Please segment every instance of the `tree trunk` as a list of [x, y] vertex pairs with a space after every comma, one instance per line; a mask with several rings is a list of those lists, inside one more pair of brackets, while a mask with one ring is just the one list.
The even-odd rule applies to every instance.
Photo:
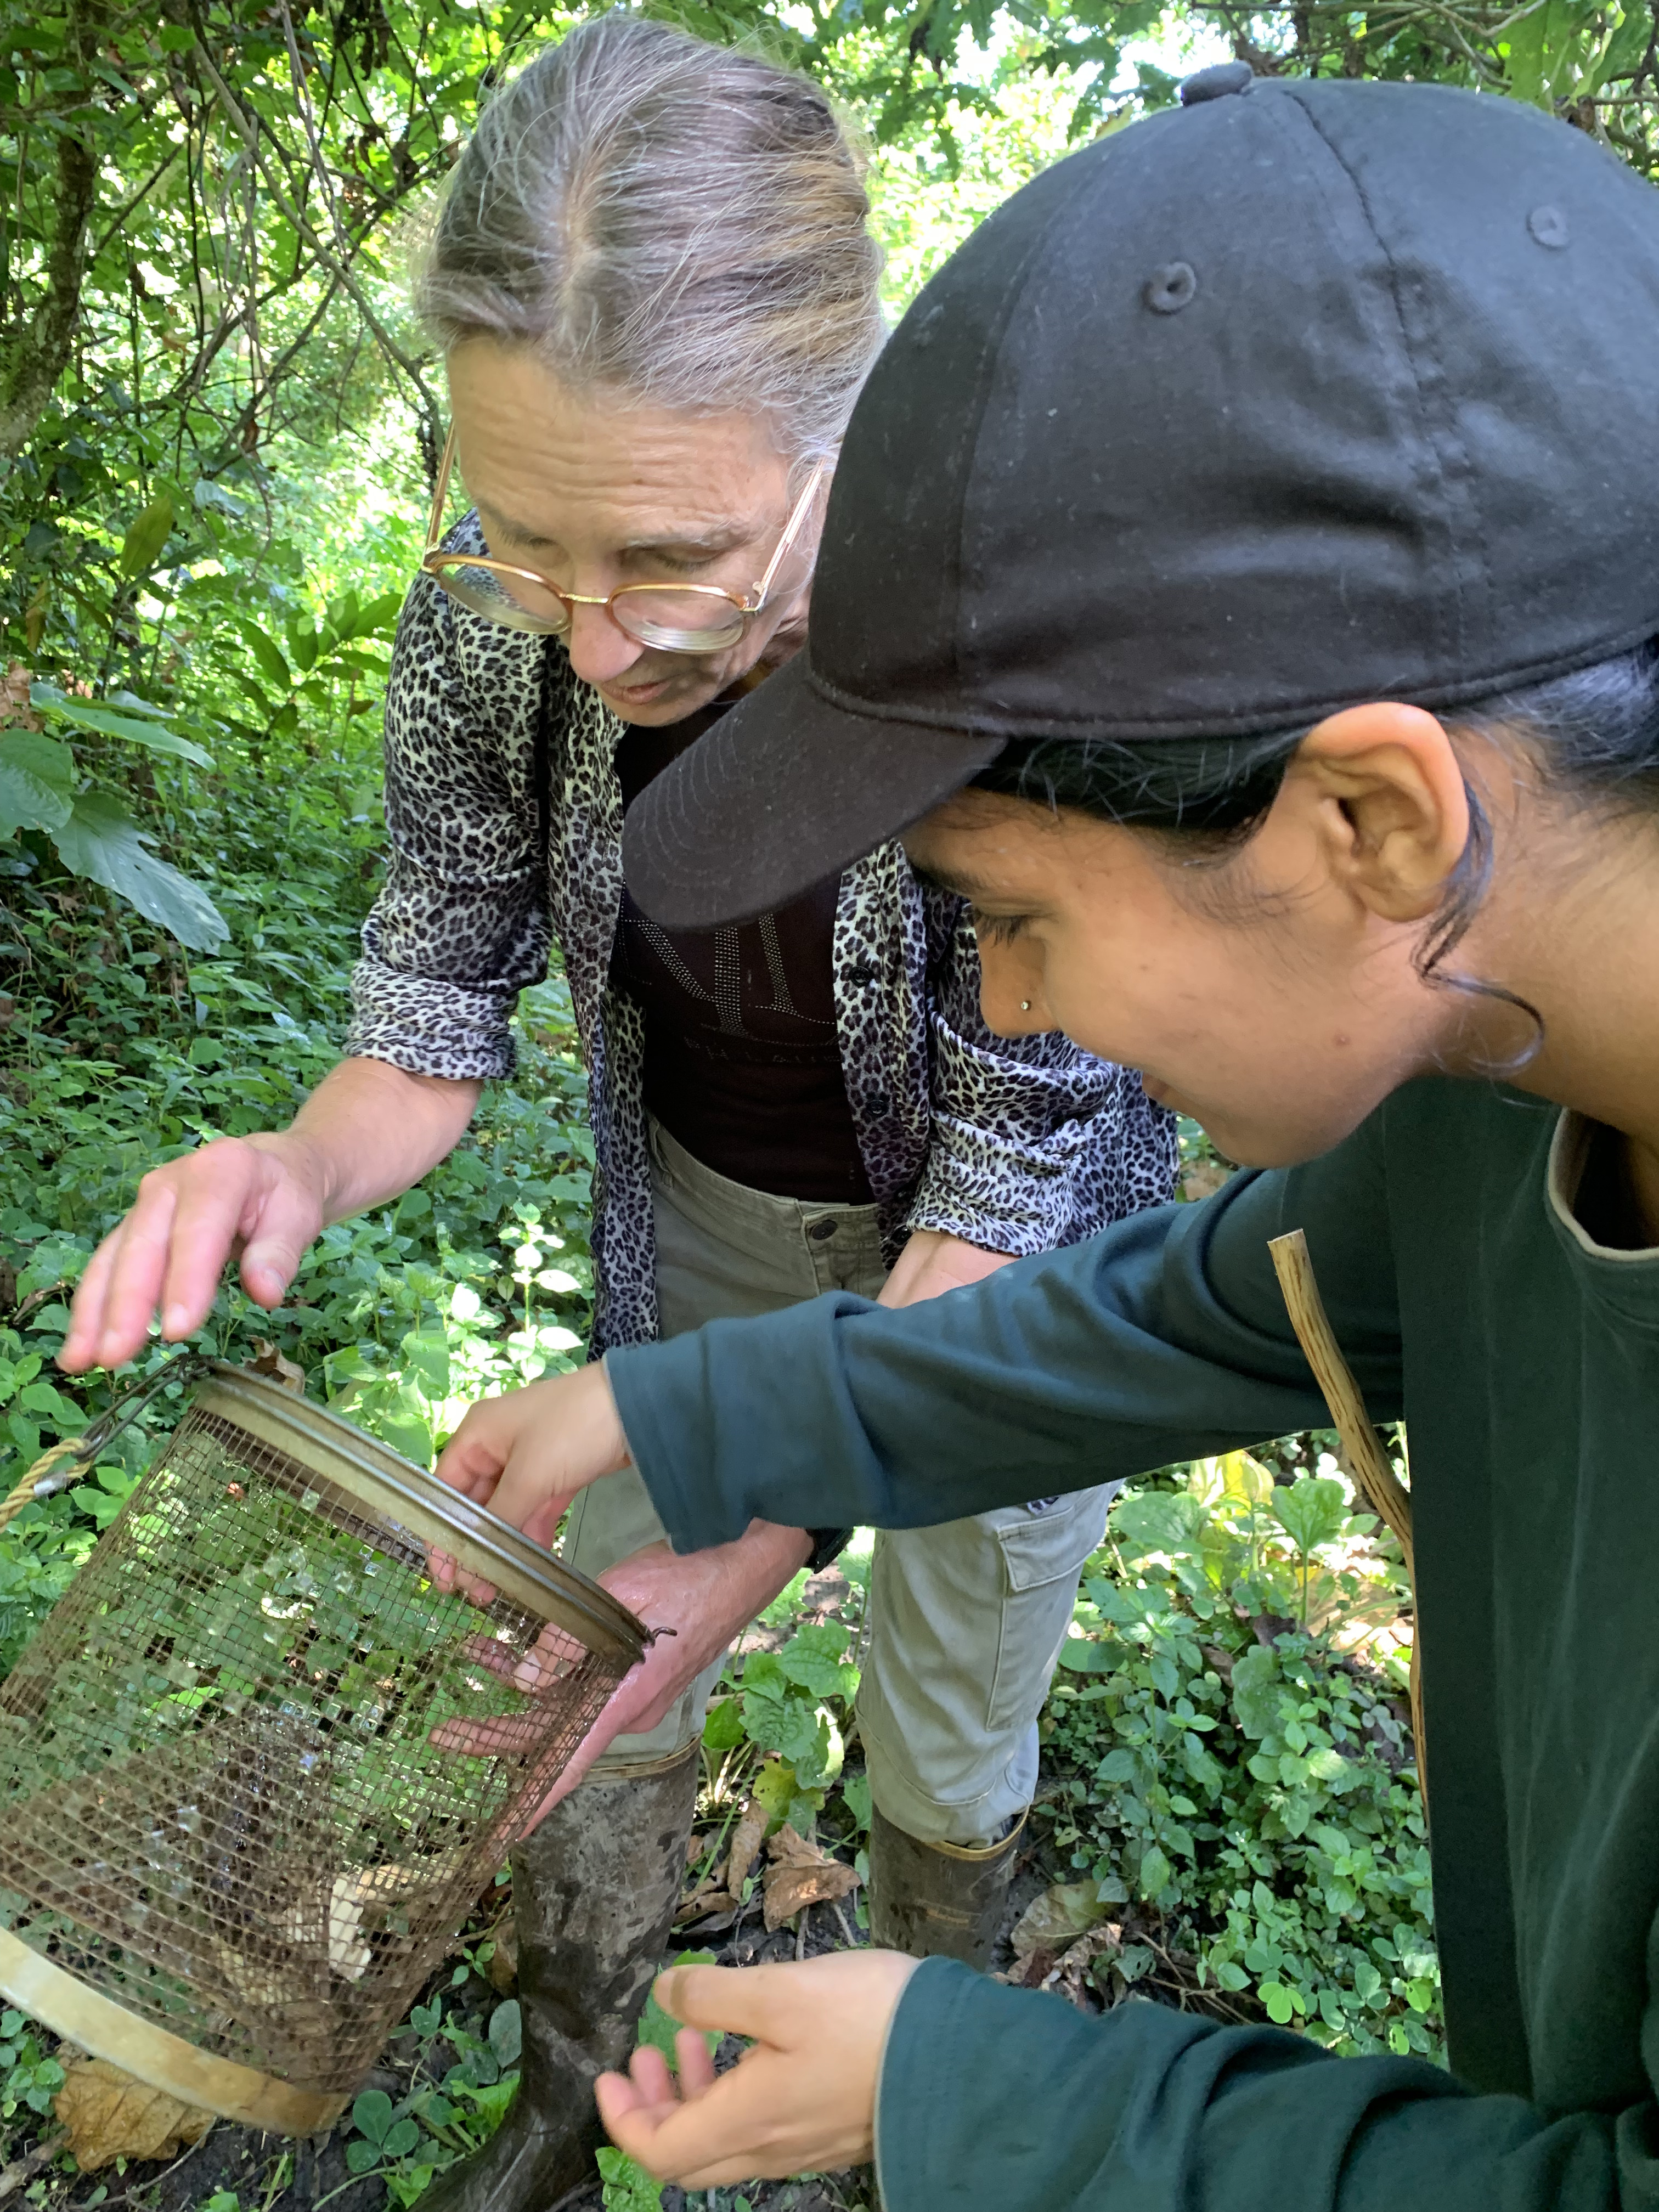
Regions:
[[[97, 200], [98, 173], [96, 157], [86, 138], [68, 129], [58, 137], [56, 223], [47, 262], [46, 290], [34, 310], [11, 342], [0, 368], [0, 457], [15, 456], [28, 442], [70, 357], [86, 269], [91, 221]], [[81, 45], [82, 10], [70, 11], [70, 47]]]

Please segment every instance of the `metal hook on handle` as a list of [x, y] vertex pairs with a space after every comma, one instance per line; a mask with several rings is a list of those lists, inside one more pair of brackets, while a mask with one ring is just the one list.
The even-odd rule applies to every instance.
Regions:
[[42, 1502], [82, 1479], [91, 1461], [134, 1422], [157, 1390], [171, 1381], [194, 1381], [211, 1370], [214, 1361], [201, 1353], [184, 1352], [175, 1354], [153, 1374], [129, 1389], [79, 1435], [61, 1439], [40, 1455], [10, 1492], [0, 1500], [0, 1532], [30, 1503]]

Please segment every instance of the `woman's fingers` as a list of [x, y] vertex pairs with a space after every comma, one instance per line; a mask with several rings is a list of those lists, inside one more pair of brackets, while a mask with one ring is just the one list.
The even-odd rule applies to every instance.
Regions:
[[645, 2106], [669, 2105], [676, 2101], [678, 2094], [672, 2072], [664, 2053], [653, 2045], [640, 2045], [632, 2054], [629, 2069], [629, 2081]]
[[642, 2097], [601, 2099], [601, 2113], [616, 2143], [654, 2174], [691, 2189], [842, 2167], [870, 2157], [881, 2057], [888, 2027], [916, 1962], [893, 1952], [842, 1953], [800, 1965], [733, 1970], [703, 1966], [672, 1968], [657, 1979], [656, 1996], [664, 2010], [691, 2028], [724, 2029], [755, 2039], [737, 2067], [716, 2079], [684, 2038], [676, 2040], [683, 2057], [682, 2097], [677, 2106]]
[[601, 2076], [595, 2086], [600, 2116], [615, 2144], [659, 2179], [673, 2180], [688, 2188], [702, 2188], [764, 2178], [780, 2178], [804, 2169], [792, 2149], [777, 2143], [770, 2084], [747, 2062], [725, 2075], [693, 2100], [650, 2101], [617, 2075]]
[[787, 2016], [793, 2007], [793, 1991], [787, 1982], [780, 1988], [777, 1978], [788, 1971], [781, 1966], [726, 1967], [694, 1966], [669, 1968], [658, 1977], [654, 1988], [657, 2002], [669, 2016], [686, 2027], [729, 2033], [767, 2041], [776, 2040], [781, 2032], [787, 2032]]
[[699, 2029], [683, 2027], [677, 2032], [675, 2044], [681, 2094], [688, 2100], [701, 2095], [712, 2087], [716, 2079], [714, 2056], [705, 2034]]
[[592, 1480], [628, 1464], [628, 1449], [601, 1364], [553, 1377], [473, 1406], [437, 1462], [438, 1477], [520, 1528], [550, 1529], [578, 1492]]
[[94, 1365], [117, 1366], [142, 1350], [159, 1306], [163, 1337], [177, 1341], [199, 1328], [212, 1306], [224, 1264], [240, 1241], [245, 1247], [243, 1277], [251, 1295], [268, 1307], [279, 1303], [307, 1246], [321, 1225], [321, 1202], [272, 1145], [222, 1138], [144, 1176], [132, 1211], [100, 1246], [78, 1285], [60, 1364], [75, 1373]]

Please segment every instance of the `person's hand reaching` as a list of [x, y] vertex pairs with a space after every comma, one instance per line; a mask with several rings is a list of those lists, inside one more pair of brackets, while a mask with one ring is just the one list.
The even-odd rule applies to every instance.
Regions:
[[[629, 1448], [602, 1363], [595, 1363], [472, 1405], [435, 1465], [438, 1478], [544, 1546], [550, 1546], [560, 1520], [576, 1493], [588, 1483], [629, 1465]], [[434, 1561], [441, 1586], [453, 1587], [453, 1569]]]
[[[594, 2087], [601, 2117], [614, 2143], [657, 2179], [698, 2191], [744, 2181], [840, 2169], [871, 2160], [881, 2063], [890, 2026], [917, 1961], [898, 1953], [867, 1950], [835, 1954], [802, 1963], [734, 1969], [696, 1966], [671, 1969], [655, 1983], [659, 2005], [685, 2027], [677, 2037], [678, 2083], [660, 2051], [647, 2045], [635, 2051], [629, 2075], [600, 2074]], [[716, 2078], [702, 2030], [721, 2030], [755, 2039], [735, 2068]]]
[[[662, 1721], [685, 1690], [720, 1656], [793, 1577], [809, 1555], [811, 1540], [805, 1531], [757, 1520], [739, 1541], [678, 1557], [665, 1541], [646, 1547], [600, 1573], [597, 1580], [656, 1634], [642, 1662], [626, 1675], [563, 1770], [554, 1789], [524, 1826], [526, 1833], [580, 1782], [589, 1768], [618, 1735], [644, 1733]], [[523, 1720], [515, 1713], [495, 1721], [447, 1723], [432, 1739], [441, 1748], [468, 1754], [515, 1748], [522, 1737]], [[566, 1632], [550, 1627], [540, 1644], [511, 1669], [513, 1685], [532, 1696], [551, 1683], [574, 1655]], [[506, 1676], [501, 1646], [482, 1638], [476, 1656]]]
[[146, 1342], [151, 1316], [160, 1307], [162, 1337], [175, 1341], [199, 1328], [213, 1303], [226, 1260], [239, 1252], [242, 1281], [250, 1297], [269, 1310], [279, 1304], [304, 1252], [325, 1223], [324, 1180], [308, 1146], [286, 1133], [218, 1139], [143, 1176], [135, 1206], [92, 1255], [74, 1297], [70, 1328], [58, 1359], [64, 1370], [78, 1374], [94, 1365], [112, 1368], [134, 1357]]

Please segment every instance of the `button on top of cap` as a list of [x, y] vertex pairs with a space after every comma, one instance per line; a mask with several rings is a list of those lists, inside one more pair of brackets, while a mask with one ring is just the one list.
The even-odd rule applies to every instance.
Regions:
[[1245, 92], [1254, 82], [1254, 71], [1249, 63], [1242, 60], [1211, 65], [1196, 72], [1182, 81], [1178, 89], [1182, 106], [1190, 106]]

